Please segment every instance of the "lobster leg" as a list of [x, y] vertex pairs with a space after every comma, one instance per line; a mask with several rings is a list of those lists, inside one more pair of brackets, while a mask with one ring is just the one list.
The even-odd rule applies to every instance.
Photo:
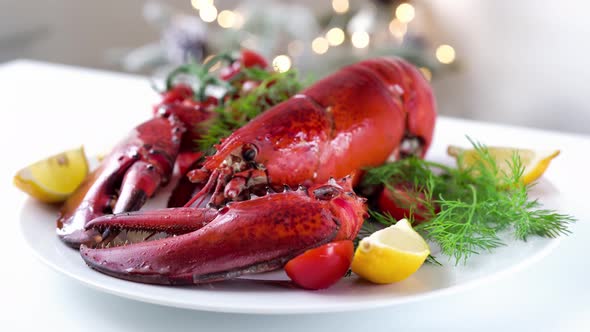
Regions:
[[[192, 169], [200, 168], [202, 163], [201, 158], [203, 153], [191, 154], [180, 152], [177, 161], [180, 176], [176, 185], [173, 189], [167, 203], [167, 207], [180, 207], [185, 205], [202, 187], [188, 179], [187, 174]], [[193, 163], [188, 162], [189, 156]]]
[[[119, 278], [147, 283], [166, 284], [187, 284], [209, 282], [233, 278], [243, 274], [264, 272], [280, 268], [289, 260], [306, 250], [338, 239], [354, 237], [366, 211], [364, 201], [350, 192], [343, 192], [340, 187], [318, 188], [319, 197], [310, 197], [305, 190], [289, 191], [274, 193], [247, 201], [236, 202], [219, 210], [189, 207], [144, 213], [140, 212], [101, 217], [89, 223], [88, 228], [98, 230], [113, 227], [129, 231], [163, 231], [176, 234], [186, 231], [193, 227], [199, 229], [180, 235], [121, 246], [100, 249], [81, 246], [81, 255], [89, 266], [103, 273]], [[186, 225], [181, 230], [171, 225]], [[348, 225], [357, 225], [354, 230]]]

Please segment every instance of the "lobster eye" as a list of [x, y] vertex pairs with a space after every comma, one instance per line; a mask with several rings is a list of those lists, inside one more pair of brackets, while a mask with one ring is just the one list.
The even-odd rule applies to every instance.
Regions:
[[255, 145], [251, 144], [244, 144], [242, 147], [242, 158], [246, 161], [253, 161], [256, 157], [257, 153], [257, 149]]
[[314, 190], [313, 193], [316, 198], [316, 199], [323, 200], [329, 200], [339, 195], [340, 193], [340, 189], [334, 186], [329, 185], [325, 185]]

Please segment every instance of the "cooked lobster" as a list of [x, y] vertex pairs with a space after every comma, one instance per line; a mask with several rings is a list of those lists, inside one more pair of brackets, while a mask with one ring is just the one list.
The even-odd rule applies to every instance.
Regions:
[[[200, 167], [189, 172], [189, 178], [202, 188], [184, 207], [103, 216], [88, 222], [85, 227], [102, 245], [81, 246], [81, 254], [88, 265], [97, 270], [119, 278], [150, 283], [172, 284], [197, 283], [233, 278], [242, 274], [266, 271], [281, 267], [284, 263], [306, 250], [334, 240], [353, 239], [357, 234], [366, 211], [363, 201], [354, 194], [351, 189], [365, 167], [380, 165], [389, 159], [411, 155], [423, 156], [431, 143], [436, 115], [434, 99], [429, 85], [418, 70], [403, 60], [395, 58], [378, 58], [348, 66], [325, 78], [295, 96], [260, 115], [222, 141]], [[148, 237], [139, 243], [127, 244], [128, 238], [111, 235], [110, 230], [128, 234], [134, 231], [147, 231]], [[296, 192], [288, 190], [301, 186]], [[336, 181], [329, 178], [345, 179]]]

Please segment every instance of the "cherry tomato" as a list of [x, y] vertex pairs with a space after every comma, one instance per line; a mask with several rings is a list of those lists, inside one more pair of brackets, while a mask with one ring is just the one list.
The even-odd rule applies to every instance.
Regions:
[[163, 93], [161, 104], [165, 104], [182, 101], [193, 96], [193, 92], [191, 87], [185, 84], [180, 83], [175, 85], [172, 89]]
[[342, 278], [348, 270], [351, 264], [354, 252], [354, 247], [352, 241], [348, 240], [343, 240], [329, 243], [324, 245], [307, 251], [289, 261], [285, 266], [285, 271], [295, 284], [303, 288], [314, 290], [328, 288]]
[[388, 213], [397, 220], [410, 217], [410, 210], [413, 210], [414, 220], [417, 223], [425, 221], [431, 218], [430, 212], [421, 201], [425, 201], [425, 196], [423, 193], [415, 191], [411, 184], [396, 184], [392, 190], [384, 188], [379, 197], [377, 203], [380, 210]]
[[265, 68], [269, 65], [267, 61], [263, 56], [256, 52], [247, 49], [243, 49], [241, 52], [241, 61], [244, 67], [247, 68], [257, 66], [261, 68]]
[[265, 58], [261, 55], [251, 50], [243, 49], [238, 60], [232, 63], [227, 66], [220, 69], [219, 77], [223, 80], [228, 81], [240, 72], [242, 68], [259, 67], [263, 69], [267, 67], [268, 63]]

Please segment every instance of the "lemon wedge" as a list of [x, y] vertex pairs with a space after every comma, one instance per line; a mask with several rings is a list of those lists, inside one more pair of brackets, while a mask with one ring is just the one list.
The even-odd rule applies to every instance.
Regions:
[[[546, 170], [550, 163], [560, 152], [559, 150], [547, 151], [537, 151], [530, 149], [523, 149], [504, 147], [486, 147], [490, 154], [494, 159], [501, 172], [503, 171], [510, 175], [510, 162], [515, 152], [519, 157], [524, 168], [524, 172], [522, 176], [522, 181], [525, 185], [531, 183], [539, 178]], [[463, 168], [467, 168], [473, 165], [478, 159], [478, 152], [474, 149], [465, 149], [455, 146], [449, 146], [447, 153], [455, 158], [462, 157], [462, 161], [459, 167]]]
[[57, 203], [65, 201], [70, 194], [80, 185], [87, 175], [89, 170], [88, 162], [84, 152], [83, 146], [79, 148], [65, 151], [34, 163], [18, 171], [13, 180], [16, 187], [33, 197], [41, 201], [49, 203]]
[[394, 225], [378, 231], [367, 237], [362, 239], [355, 253], [351, 267], [352, 271], [361, 277], [374, 283], [383, 284], [387, 284], [404, 280], [417, 271], [423, 264], [430, 253], [430, 248], [426, 242], [412, 227], [406, 219], [401, 219]]

